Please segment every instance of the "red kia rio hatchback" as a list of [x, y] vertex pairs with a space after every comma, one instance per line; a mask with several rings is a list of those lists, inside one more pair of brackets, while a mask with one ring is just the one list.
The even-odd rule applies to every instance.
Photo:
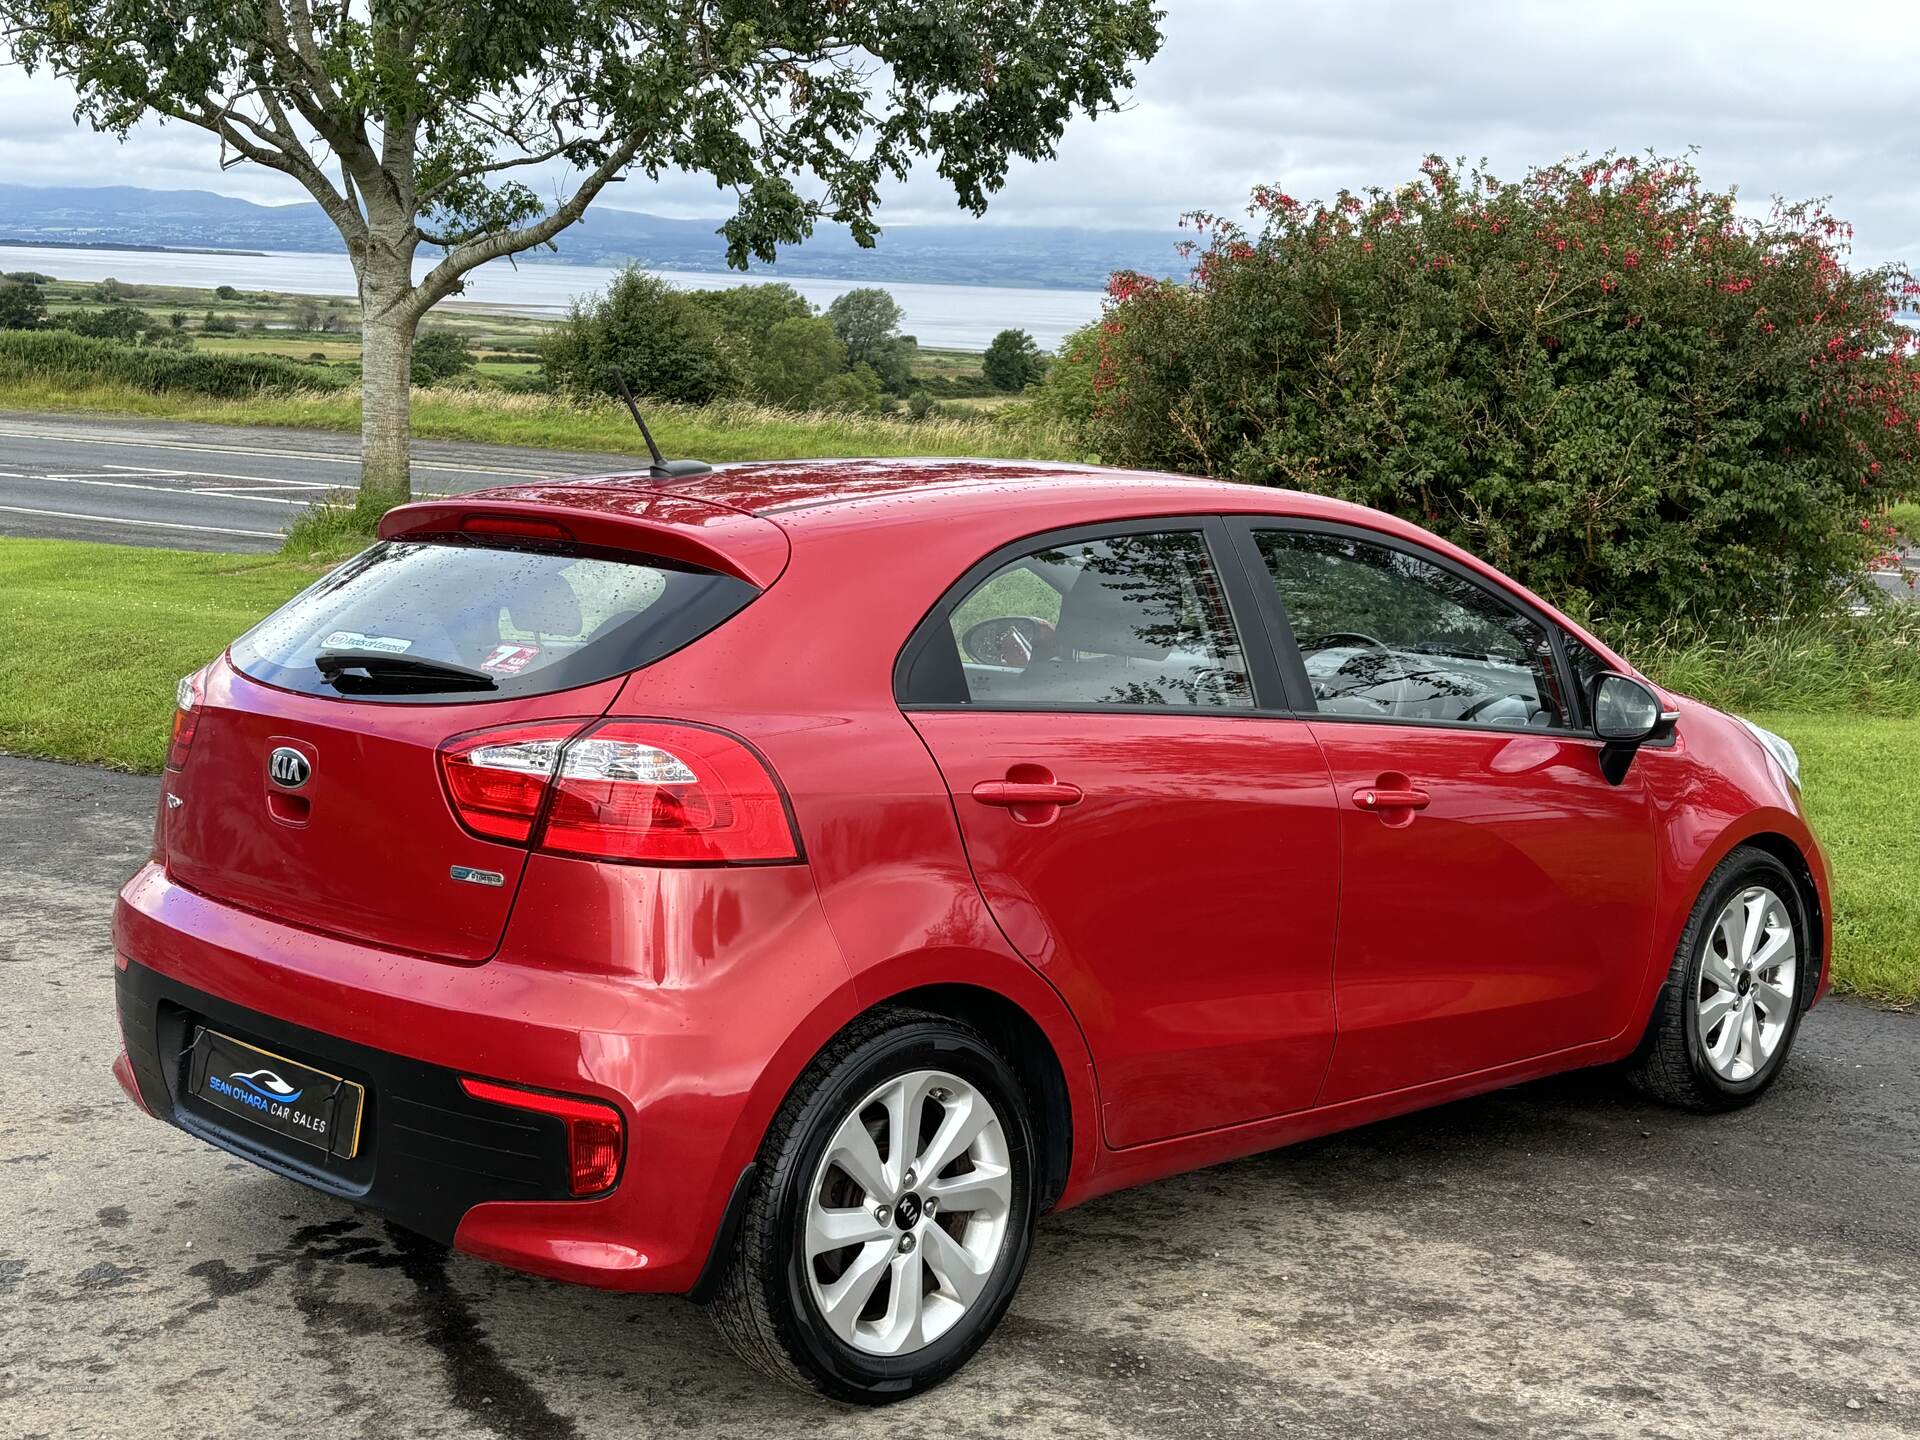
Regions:
[[152, 856], [124, 887], [115, 920], [121, 1084], [145, 1110], [220, 1148], [476, 1255], [565, 1281], [702, 1298], [746, 1359], [843, 1400], [892, 1401], [953, 1372], [1001, 1319], [1022, 1274], [1037, 1216], [1137, 1183], [1573, 1067], [1622, 1062], [1656, 1096], [1705, 1111], [1748, 1102], [1779, 1076], [1802, 1014], [1827, 987], [1829, 873], [1801, 809], [1797, 757], [1779, 737], [1655, 688], [1583, 629], [1469, 554], [1388, 515], [1289, 491], [1042, 464], [860, 461], [654, 472], [510, 487], [396, 509], [375, 544], [292, 600], [181, 685]]

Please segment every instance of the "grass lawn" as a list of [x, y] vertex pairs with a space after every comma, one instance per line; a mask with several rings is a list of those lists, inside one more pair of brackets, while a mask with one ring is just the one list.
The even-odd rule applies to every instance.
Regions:
[[[0, 539], [0, 750], [151, 772], [162, 763], [175, 682], [220, 652], [232, 638], [322, 572], [325, 566], [266, 556], [193, 553], [61, 541]], [[1838, 936], [1836, 974], [1843, 989], [1907, 1004], [1920, 1000], [1920, 837], [1907, 794], [1920, 750], [1920, 718], [1757, 713], [1757, 720], [1791, 739], [1802, 754], [1809, 804], [1835, 871]]]

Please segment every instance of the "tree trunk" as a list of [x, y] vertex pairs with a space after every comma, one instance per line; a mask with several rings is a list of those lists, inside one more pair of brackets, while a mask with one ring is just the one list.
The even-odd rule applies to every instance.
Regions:
[[379, 296], [369, 290], [363, 297], [362, 352], [362, 473], [356, 508], [365, 521], [376, 521], [385, 511], [410, 499], [410, 370], [416, 324], [394, 296]]

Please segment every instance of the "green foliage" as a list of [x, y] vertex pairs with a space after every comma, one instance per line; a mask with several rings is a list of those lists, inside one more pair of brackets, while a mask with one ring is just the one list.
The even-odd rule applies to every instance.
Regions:
[[829, 377], [814, 388], [809, 404], [811, 409], [862, 414], [880, 413], [886, 406], [880, 379], [871, 366], [861, 364]]
[[620, 273], [602, 296], [575, 302], [566, 319], [550, 330], [542, 345], [543, 364], [551, 386], [567, 395], [617, 394], [616, 368], [636, 395], [701, 405], [739, 392], [741, 360], [723, 338], [713, 306], [632, 266]]
[[436, 329], [423, 332], [416, 340], [411, 358], [411, 380], [416, 385], [436, 384], [458, 377], [473, 369], [475, 357], [465, 336], [456, 331]]
[[1674, 623], [1607, 627], [1602, 637], [1662, 685], [1739, 714], [1765, 709], [1817, 714], [1920, 716], [1920, 605], [1879, 604], [1863, 615], [1844, 614], [1702, 630]]
[[109, 305], [96, 310], [73, 310], [60, 318], [61, 327], [75, 334], [97, 339], [136, 341], [145, 333], [151, 323], [150, 317], [139, 309], [122, 305]]
[[749, 283], [722, 289], [689, 292], [693, 301], [713, 315], [719, 329], [738, 340], [749, 356], [753, 355], [775, 325], [786, 319], [814, 317], [814, 306], [792, 286], [783, 282], [771, 283]]
[[285, 558], [296, 562], [334, 564], [358, 553], [377, 538], [377, 518], [358, 507], [351, 492], [333, 495], [300, 511], [288, 529], [279, 553]]
[[224, 284], [215, 288], [214, 295], [221, 300], [232, 301], [240, 298], [240, 292], [233, 286]]
[[202, 331], [207, 334], [236, 334], [241, 329], [238, 321], [232, 317], [209, 310], [204, 314], [202, 322]]
[[999, 391], [1018, 392], [1040, 377], [1045, 368], [1045, 360], [1029, 332], [1016, 329], [1006, 329], [999, 332], [990, 343], [983, 360], [983, 372], [987, 380]]
[[827, 315], [835, 334], [845, 346], [849, 365], [874, 364], [885, 348], [898, 337], [903, 311], [888, 291], [879, 287], [857, 287], [836, 298], [828, 307]]
[[0, 272], [0, 279], [26, 285], [44, 285], [53, 283], [56, 277], [31, 270]]
[[914, 389], [907, 398], [907, 412], [914, 421], [924, 421], [936, 412], [937, 404], [926, 389]]
[[1407, 515], [1483, 555], [1545, 594], [1621, 619], [1717, 614], [1753, 619], [1830, 609], [1865, 559], [1873, 515], [1890, 495], [1915, 490], [1920, 381], [1911, 336], [1893, 316], [1915, 283], [1899, 271], [1851, 272], [1844, 263], [1846, 227], [1815, 205], [1778, 206], [1766, 220], [1743, 217], [1732, 194], [1708, 191], [1686, 160], [1606, 158], [1542, 167], [1516, 185], [1430, 160], [1413, 183], [1312, 206], [1264, 187], [1254, 194], [1258, 232], [1198, 216], [1208, 240], [1187, 286], [1116, 275], [1106, 319], [1076, 340], [1040, 394], [1105, 459], [1319, 491]]
[[129, 346], [57, 330], [0, 332], [0, 382], [76, 383], [98, 382], [133, 386], [145, 391], [239, 399], [278, 389], [342, 389], [344, 382], [326, 372], [281, 359]]
[[40, 328], [47, 320], [42, 291], [37, 283], [9, 279], [0, 283], [0, 330], [28, 330]]
[[1907, 501], [1894, 504], [1888, 511], [1887, 521], [1908, 545], [1920, 545], [1920, 502]]
[[753, 363], [752, 382], [755, 392], [770, 403], [793, 409], [806, 409], [814, 406], [816, 392], [829, 380], [842, 372], [846, 364], [846, 351], [829, 320], [822, 318], [791, 318], [775, 324], [760, 347]]

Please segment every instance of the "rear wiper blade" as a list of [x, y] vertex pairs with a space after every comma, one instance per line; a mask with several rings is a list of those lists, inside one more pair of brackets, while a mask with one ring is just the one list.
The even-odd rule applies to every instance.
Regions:
[[496, 677], [484, 671], [452, 662], [398, 653], [353, 649], [321, 651], [312, 661], [324, 680], [338, 689], [360, 691], [411, 691], [490, 690], [497, 688]]

